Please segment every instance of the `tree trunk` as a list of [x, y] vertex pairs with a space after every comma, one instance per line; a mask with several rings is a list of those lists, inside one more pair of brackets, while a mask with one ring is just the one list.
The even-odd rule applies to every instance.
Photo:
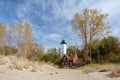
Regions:
[[87, 42], [86, 40], [84, 49], [83, 54], [83, 59], [85, 63], [89, 63], [89, 58], [88, 51], [88, 47], [86, 42]]

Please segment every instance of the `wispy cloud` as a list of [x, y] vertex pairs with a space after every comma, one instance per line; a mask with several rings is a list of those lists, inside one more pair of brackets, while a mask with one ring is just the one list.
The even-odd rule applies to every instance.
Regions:
[[[14, 19], [13, 21], [17, 21], [15, 20], [18, 19], [29, 22], [31, 24], [32, 32], [33, 30], [32, 34], [34, 38], [37, 42], [42, 43], [46, 48], [53, 47], [57, 47], [59, 43], [62, 39], [65, 39], [67, 41], [68, 45], [75, 44], [82, 44], [82, 40], [75, 34], [71, 27], [70, 21], [71, 21], [73, 17], [76, 12], [80, 12], [85, 8], [95, 8], [100, 10], [101, 9], [103, 13], [108, 13], [109, 15], [108, 20], [110, 23], [113, 35], [120, 37], [119, 32], [120, 34], [120, 27], [119, 29], [120, 22], [119, 17], [120, 19], [119, 13], [120, 15], [120, 5], [119, 0], [22, 0], [18, 2], [18, 0], [15, 0], [15, 4], [14, 2], [12, 3], [8, 1], [9, 3], [12, 7], [9, 9], [10, 6], [5, 6], [6, 13], [9, 12], [10, 14], [10, 10], [12, 9], [12, 11], [10, 15], [3, 15], [6, 17], [1, 19], [3, 20], [7, 20], [9, 16], [13, 14], [12, 19], [10, 16], [9, 20]], [[3, 8], [3, 4], [7, 3], [3, 0], [1, 0], [0, 3], [0, 12], [5, 12], [4, 11]], [[16, 15], [18, 16], [13, 16]], [[3, 13], [0, 13], [1, 14]]]
[[[109, 20], [112, 21], [112, 20], [116, 20], [120, 12], [119, 7], [119, 0], [114, 1], [112, 0], [100, 0], [96, 1], [90, 0], [80, 0], [82, 1], [74, 0], [68, 1], [64, 0], [58, 1], [59, 0], [54, 0], [51, 2], [52, 1], [35, 0], [35, 2], [27, 0], [22, 4], [18, 5], [18, 17], [22, 17], [25, 18], [30, 21], [34, 24], [32, 20], [33, 19], [34, 21], [34, 18], [38, 20], [37, 26], [38, 24], [39, 26], [40, 32], [36, 32], [39, 34], [35, 36], [39, 36], [42, 37], [42, 41], [53, 40], [51, 41], [56, 41], [60, 39], [66, 39], [69, 43], [73, 44], [76, 43], [80, 43], [81, 40], [77, 38], [73, 32], [70, 25], [70, 22], [76, 12], [81, 12], [83, 8], [93, 8], [102, 9], [102, 12], [110, 14], [109, 16]], [[115, 30], [117, 31], [113, 31], [113, 34], [118, 35], [119, 29]], [[114, 22], [109, 24], [113, 27], [111, 28], [117, 28], [112, 24], [116, 24]], [[32, 15], [32, 16], [29, 15], [33, 14]], [[33, 16], [35, 17], [32, 17]]]

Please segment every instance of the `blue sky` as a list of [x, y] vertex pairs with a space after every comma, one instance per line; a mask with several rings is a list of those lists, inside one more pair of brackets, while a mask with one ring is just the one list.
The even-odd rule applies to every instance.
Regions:
[[112, 32], [113, 35], [119, 37], [120, 39], [120, 1], [118, 0], [0, 0], [0, 22], [4, 22], [9, 25], [10, 24], [16, 24], [16, 23], [18, 20], [25, 21], [29, 23], [30, 23], [32, 31], [32, 35], [35, 41], [44, 45], [45, 48], [49, 48], [56, 47], [56, 48], [60, 47], [60, 43], [62, 39], [65, 39], [69, 46], [70, 45], [76, 45], [76, 44], [80, 45], [82, 44], [82, 40], [75, 34], [71, 27], [70, 21], [71, 21], [73, 17], [76, 12], [80, 12], [85, 8], [95, 8], [100, 10], [101, 9], [103, 13], [108, 13], [109, 15], [108, 20], [110, 24]]

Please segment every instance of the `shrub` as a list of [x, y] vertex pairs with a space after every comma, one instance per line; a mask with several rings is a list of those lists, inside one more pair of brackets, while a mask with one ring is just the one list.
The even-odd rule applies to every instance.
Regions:
[[110, 62], [111, 62], [115, 63], [120, 62], [120, 56], [115, 54], [116, 53], [110, 52], [108, 56]]
[[1, 54], [0, 52], [0, 54], [5, 55], [12, 55], [17, 53], [17, 49], [15, 47], [7, 46], [3, 46], [5, 47], [0, 47]]

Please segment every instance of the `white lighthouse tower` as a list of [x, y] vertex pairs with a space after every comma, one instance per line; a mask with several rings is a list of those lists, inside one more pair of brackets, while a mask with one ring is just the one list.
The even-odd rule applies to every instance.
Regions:
[[61, 57], [66, 54], [66, 44], [65, 40], [62, 40], [61, 44], [60, 42], [61, 46], [61, 54], [60, 55]]

